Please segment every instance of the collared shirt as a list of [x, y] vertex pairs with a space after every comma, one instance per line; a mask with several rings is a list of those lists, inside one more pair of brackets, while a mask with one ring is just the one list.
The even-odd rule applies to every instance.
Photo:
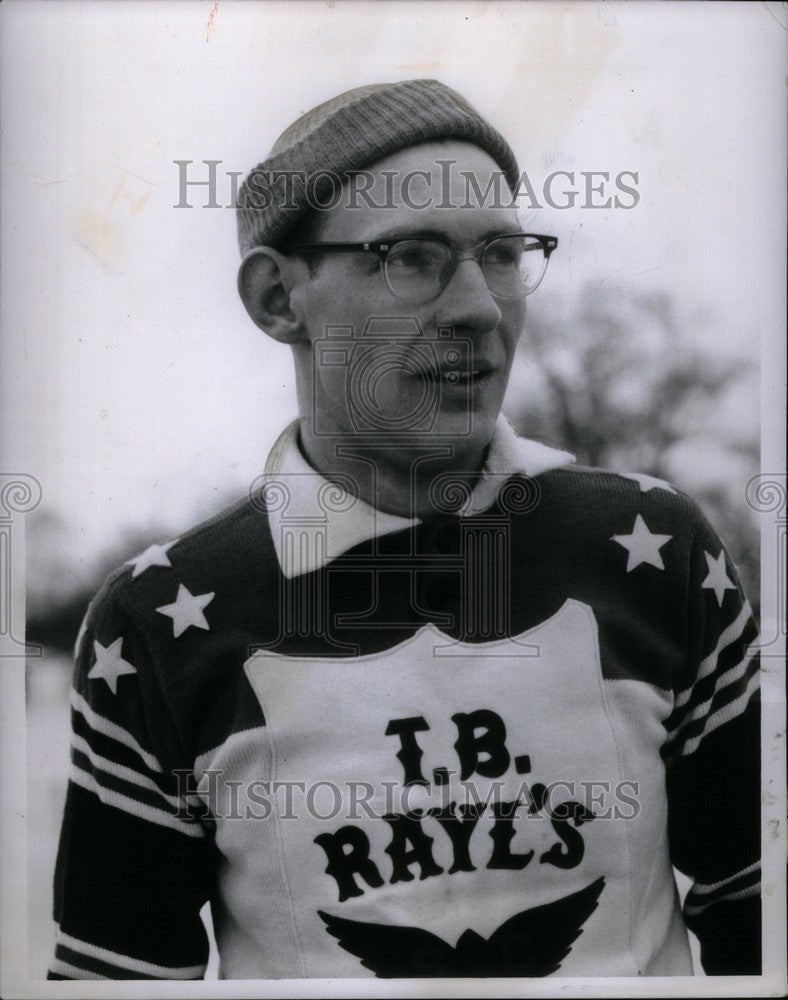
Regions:
[[[277, 557], [284, 575], [289, 579], [314, 571], [360, 543], [417, 525], [421, 520], [380, 511], [353, 495], [340, 484], [328, 481], [308, 464], [298, 446], [298, 421], [294, 421], [282, 433], [271, 450], [265, 468], [266, 490], [273, 501], [268, 504], [268, 517]], [[533, 477], [574, 462], [574, 456], [535, 441], [518, 437], [506, 419], [501, 415], [497, 422], [484, 465], [474, 488], [457, 512], [462, 518], [474, 515], [488, 508], [494, 501], [503, 481], [515, 473]], [[293, 546], [289, 525], [298, 525], [299, 535], [310, 534], [312, 544]], [[324, 544], [315, 544], [319, 536]]]

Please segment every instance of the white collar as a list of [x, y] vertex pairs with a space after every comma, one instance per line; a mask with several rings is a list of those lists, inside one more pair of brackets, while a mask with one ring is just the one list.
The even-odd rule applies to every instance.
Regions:
[[[390, 514], [377, 510], [336, 483], [328, 481], [311, 467], [303, 457], [297, 443], [299, 421], [295, 420], [285, 429], [272, 447], [266, 464], [264, 489], [270, 528], [279, 564], [285, 577], [293, 578], [316, 570], [362, 542], [406, 529], [420, 523], [419, 519]], [[465, 517], [484, 511], [492, 505], [504, 480], [517, 472], [531, 477], [574, 462], [574, 455], [517, 436], [504, 416], [499, 416], [489, 448], [485, 465], [472, 492], [457, 513]]]

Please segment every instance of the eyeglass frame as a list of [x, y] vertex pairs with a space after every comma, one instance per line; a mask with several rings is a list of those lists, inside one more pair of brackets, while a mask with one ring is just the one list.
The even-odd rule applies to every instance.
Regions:
[[388, 253], [399, 243], [421, 242], [440, 243], [449, 249], [451, 256], [447, 263], [451, 265], [447, 278], [435, 294], [420, 304], [431, 301], [441, 294], [451, 281], [459, 264], [466, 260], [475, 260], [487, 281], [481, 262], [484, 253], [489, 245], [502, 238], [523, 237], [537, 240], [544, 254], [545, 266], [537, 284], [527, 292], [511, 296], [505, 296], [489, 291], [497, 298], [513, 300], [524, 298], [534, 292], [541, 284], [551, 255], [558, 245], [558, 238], [546, 235], [522, 232], [502, 233], [487, 238], [463, 254], [453, 244], [443, 237], [437, 236], [405, 236], [383, 241], [306, 243], [280, 248], [280, 252], [286, 255], [290, 253], [356, 253], [371, 252], [378, 255], [384, 280], [391, 294], [402, 301], [408, 301], [406, 297], [397, 294], [391, 286], [386, 267]]

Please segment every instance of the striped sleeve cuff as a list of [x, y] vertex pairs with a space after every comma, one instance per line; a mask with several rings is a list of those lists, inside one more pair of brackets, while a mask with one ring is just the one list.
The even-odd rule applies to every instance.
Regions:
[[94, 945], [58, 931], [56, 942], [55, 957], [50, 967], [50, 978], [74, 979], [79, 980], [134, 979], [194, 980], [202, 978], [206, 968], [206, 964], [174, 967], [155, 964]]
[[684, 906], [684, 912], [687, 917], [693, 917], [718, 903], [738, 900], [760, 895], [761, 887], [761, 869], [760, 862], [756, 862], [726, 879], [710, 884], [695, 882], [687, 895]]

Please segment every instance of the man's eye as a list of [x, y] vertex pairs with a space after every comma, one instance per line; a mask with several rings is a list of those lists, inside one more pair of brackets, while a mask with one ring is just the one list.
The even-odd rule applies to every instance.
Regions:
[[518, 264], [522, 255], [522, 248], [515, 246], [496, 246], [490, 248], [485, 255], [486, 263], [495, 266], [514, 266]]
[[425, 255], [418, 252], [410, 252], [399, 256], [393, 260], [394, 265], [402, 268], [417, 269], [424, 267], [428, 264], [428, 259]]
[[445, 254], [441, 252], [441, 248], [426, 246], [412, 246], [408, 247], [397, 248], [388, 256], [388, 266], [404, 270], [428, 270], [441, 267], [444, 261]]

